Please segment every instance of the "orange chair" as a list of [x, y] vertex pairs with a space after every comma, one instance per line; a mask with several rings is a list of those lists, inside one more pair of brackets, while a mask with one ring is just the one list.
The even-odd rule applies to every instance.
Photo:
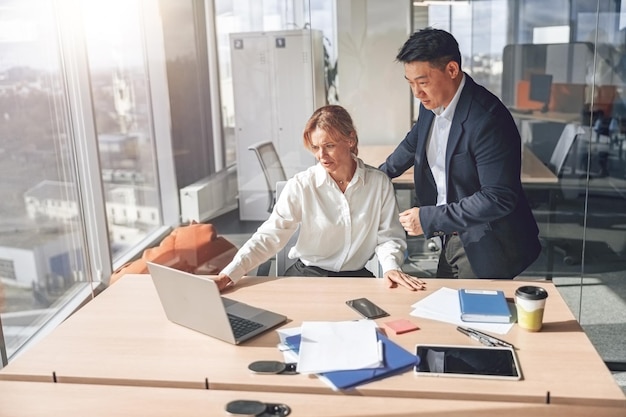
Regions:
[[144, 250], [141, 258], [126, 264], [114, 272], [110, 279], [109, 285], [114, 283], [122, 276], [126, 274], [148, 274], [147, 261], [169, 266], [173, 268], [201, 275], [215, 275], [231, 261], [237, 251], [236, 247], [226, 239], [218, 236], [215, 227], [211, 224], [197, 223], [193, 222], [188, 225], [177, 227], [155, 247]]

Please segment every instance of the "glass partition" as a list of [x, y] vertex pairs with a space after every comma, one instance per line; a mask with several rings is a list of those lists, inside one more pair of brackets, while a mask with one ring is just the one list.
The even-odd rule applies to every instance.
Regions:
[[475, 79], [501, 98], [516, 119], [525, 150], [523, 164], [538, 163], [537, 168], [546, 169], [544, 179], [522, 179], [539, 225], [543, 250], [538, 260], [521, 275], [520, 279], [552, 279], [604, 359], [610, 363], [626, 362], [626, 350], [615, 334], [623, 335], [626, 321], [626, 158], [624, 154], [626, 74], [626, 29], [624, 5], [619, 2], [575, 1], [560, 0], [547, 9], [541, 0], [508, 1], [494, 0], [441, 5], [431, 2], [414, 2], [414, 30], [429, 25], [450, 30], [459, 41], [464, 62], [463, 69]]

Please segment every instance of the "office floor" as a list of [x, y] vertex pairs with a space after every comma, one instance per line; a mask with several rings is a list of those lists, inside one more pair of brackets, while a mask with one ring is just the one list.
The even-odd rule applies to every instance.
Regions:
[[[563, 262], [563, 255], [556, 252], [553, 281], [576, 317], [580, 317], [581, 325], [604, 360], [608, 363], [617, 363], [618, 372], [613, 372], [617, 382], [626, 394], [626, 346], [624, 342], [626, 334], [626, 263], [616, 262], [608, 266], [603, 262], [597, 262], [597, 258], [604, 259], [605, 255], [597, 254], [588, 256], [591, 265], [584, 274], [584, 279], [581, 275], [581, 265], [568, 265]], [[433, 277], [439, 253], [430, 249], [424, 237], [408, 238], [409, 256], [403, 267], [405, 271], [421, 277]], [[210, 221], [214, 224], [219, 234], [225, 237], [238, 248], [251, 236], [261, 223], [254, 221], [239, 221], [238, 211], [234, 210]], [[539, 258], [520, 279], [545, 280], [546, 262], [545, 253], [542, 253]], [[260, 266], [254, 273], [262, 276], [275, 274], [273, 259]], [[400, 195], [399, 202], [401, 206], [406, 202]], [[594, 247], [585, 251], [598, 250]], [[547, 226], [540, 222], [540, 228]]]

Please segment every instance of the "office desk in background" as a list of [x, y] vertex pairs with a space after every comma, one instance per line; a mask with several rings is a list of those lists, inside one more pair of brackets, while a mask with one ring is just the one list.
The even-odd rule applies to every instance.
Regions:
[[129, 417], [142, 416], [159, 417], [218, 416], [227, 415], [225, 407], [230, 401], [242, 399], [285, 404], [291, 408], [291, 417], [339, 417], [343, 416], [380, 417], [396, 416], [483, 417], [487, 414], [510, 417], [551, 416], [587, 417], [592, 413], [594, 417], [623, 417], [624, 409], [614, 407], [586, 407], [567, 405], [469, 401], [450, 401], [423, 399], [394, 398], [391, 403], [387, 397], [344, 396], [282, 393], [207, 390], [146, 387], [6, 381], [0, 381], [0, 414], [13, 417], [46, 416], [81, 417]]
[[529, 113], [527, 112], [511, 111], [512, 116], [516, 119], [527, 120], [534, 120], [546, 122], [567, 123], [581, 123], [581, 114], [579, 113], [558, 112], [550, 111], [546, 112], [542, 112], [538, 110], [535, 110]]
[[[279, 340], [276, 331], [270, 331], [238, 347], [171, 323], [166, 318], [149, 275], [126, 275], [64, 322], [48, 336], [0, 370], [0, 380], [52, 381], [77, 383], [249, 391], [285, 392], [307, 394], [337, 394], [314, 376], [302, 375], [255, 375], [247, 369], [248, 364], [257, 360], [283, 360], [276, 346]], [[351, 393], [366, 396], [546, 403], [626, 407], [626, 398], [553, 284], [540, 282], [549, 293], [543, 331], [536, 333], [525, 332], [516, 326], [503, 338], [516, 346], [524, 380], [513, 382], [459, 378], [416, 377], [412, 371], [360, 386]], [[287, 315], [290, 320], [283, 328], [299, 326], [304, 321], [335, 321], [356, 319], [357, 315], [344, 302], [350, 298], [367, 297], [390, 313], [390, 317], [376, 320], [384, 330], [386, 320], [408, 318], [418, 324], [420, 330], [400, 335], [387, 333], [390, 338], [413, 353], [415, 343], [478, 344], [455, 330], [455, 325], [410, 316], [411, 305], [441, 287], [460, 288], [503, 289], [509, 298], [523, 282], [504, 280], [428, 280], [428, 290], [421, 292], [387, 288], [384, 280], [371, 278], [285, 278], [247, 277], [225, 296]]]
[[[523, 184], [554, 184], [558, 183], [558, 179], [554, 173], [527, 147], [523, 145], [522, 152], [522, 166], [520, 176]], [[359, 147], [359, 157], [367, 164], [376, 167], [385, 162], [386, 158], [392, 153], [396, 146], [394, 145], [372, 145]], [[398, 177], [391, 180], [397, 188], [414, 188], [413, 167], [411, 167]]]

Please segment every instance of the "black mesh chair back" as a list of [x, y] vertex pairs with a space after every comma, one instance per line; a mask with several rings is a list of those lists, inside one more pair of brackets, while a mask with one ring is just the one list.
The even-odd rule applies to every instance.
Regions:
[[269, 201], [268, 208], [268, 212], [272, 212], [276, 199], [276, 183], [280, 181], [286, 181], [287, 179], [284, 169], [274, 145], [270, 140], [265, 142], [260, 142], [250, 146], [248, 149], [254, 151], [257, 156], [266, 180], [268, 191], [268, 197]]

